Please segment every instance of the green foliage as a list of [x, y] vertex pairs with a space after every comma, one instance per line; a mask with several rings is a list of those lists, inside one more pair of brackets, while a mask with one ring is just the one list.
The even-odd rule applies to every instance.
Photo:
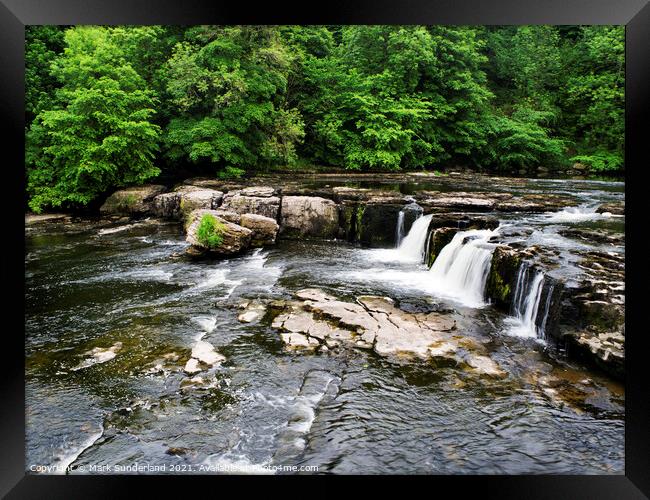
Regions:
[[587, 166], [592, 170], [596, 172], [609, 172], [621, 170], [623, 168], [624, 162], [623, 157], [618, 153], [613, 153], [606, 151], [601, 151], [588, 155], [579, 155], [575, 156], [570, 159], [572, 161], [581, 163]]
[[223, 235], [225, 228], [223, 224], [210, 214], [206, 214], [202, 216], [197, 229], [197, 238], [200, 244], [207, 248], [214, 249], [220, 246], [223, 242]]
[[25, 99], [26, 122], [28, 125], [42, 109], [48, 109], [53, 103], [53, 94], [60, 84], [50, 70], [51, 64], [59, 53], [63, 52], [64, 45], [64, 32], [61, 26], [26, 26], [25, 31], [26, 44], [25, 49]]
[[342, 28], [342, 43], [327, 57], [310, 61], [306, 68], [307, 79], [319, 89], [315, 97], [305, 104], [305, 114], [312, 117], [305, 122], [312, 124], [310, 133], [314, 137], [313, 155], [324, 162], [354, 169], [367, 168], [397, 169], [401, 167], [422, 167], [468, 153], [480, 144], [480, 130], [475, 123], [490, 95], [483, 85], [484, 75], [479, 66], [483, 61], [474, 32], [469, 28], [377, 26], [351, 26]]
[[593, 161], [585, 160], [596, 170], [610, 170], [622, 168], [624, 155], [625, 67], [624, 27], [620, 26], [590, 26], [582, 28], [580, 35], [575, 44], [573, 59], [574, 69], [568, 77], [563, 101], [566, 108], [565, 126], [567, 134], [576, 138], [576, 149], [582, 155], [593, 156]]
[[151, 123], [151, 118], [155, 112], [156, 100], [143, 79], [126, 59], [122, 44], [116, 43], [113, 29], [100, 27], [78, 27], [65, 32], [66, 47], [63, 55], [52, 64], [52, 73], [62, 85], [56, 92], [56, 105], [39, 113], [32, 124], [27, 137], [28, 191], [31, 197], [29, 203], [31, 209], [38, 212], [45, 208], [87, 204], [102, 194], [116, 187], [142, 183], [160, 172], [152, 163], [158, 145], [159, 127]]
[[516, 107], [511, 116], [493, 116], [487, 125], [486, 135], [488, 139], [488, 145], [483, 149], [484, 155], [483, 163], [499, 169], [512, 168], [523, 168], [536, 165], [549, 165], [554, 166], [560, 164], [563, 158], [565, 149], [564, 143], [561, 139], [549, 137], [548, 122], [552, 117], [552, 113], [535, 111], [526, 105]]
[[241, 178], [245, 173], [246, 170], [230, 166], [226, 166], [224, 169], [218, 172], [217, 177], [221, 179], [236, 179]]
[[171, 120], [165, 135], [165, 143], [168, 156], [175, 161], [186, 159], [194, 163], [224, 163], [240, 167], [250, 165], [279, 162], [291, 163], [298, 159], [294, 147], [304, 136], [302, 121], [298, 109], [286, 107], [285, 97], [293, 57], [282, 40], [277, 28], [265, 27], [222, 27], [204, 26], [191, 29], [186, 33], [186, 40], [176, 46], [166, 68], [167, 90], [172, 104], [176, 106], [176, 117]]
[[624, 168], [624, 27], [618, 26], [198, 26], [58, 27], [36, 26], [26, 28], [26, 75], [27, 167], [29, 205], [33, 210], [86, 205], [115, 188], [143, 182], [157, 175], [161, 169], [173, 177], [176, 170], [210, 171], [222, 178], [234, 178], [249, 170], [321, 164], [358, 170], [423, 168], [439, 171], [450, 165], [478, 166], [494, 170], [530, 168], [569, 168], [571, 160], [587, 164], [592, 171], [621, 172]]

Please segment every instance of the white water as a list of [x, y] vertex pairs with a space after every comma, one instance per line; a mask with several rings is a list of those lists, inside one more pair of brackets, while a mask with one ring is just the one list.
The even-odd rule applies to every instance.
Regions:
[[566, 223], [583, 222], [613, 217], [612, 214], [608, 212], [601, 213], [597, 213], [596, 210], [598, 206], [588, 206], [584, 205], [576, 207], [568, 207], [560, 211], [544, 215], [547, 222], [558, 223]]
[[199, 325], [202, 330], [201, 337], [202, 337], [206, 334], [212, 333], [216, 326], [217, 320], [216, 316], [208, 316], [210, 317], [202, 316], [192, 318], [193, 321]]
[[103, 426], [100, 425], [99, 430], [91, 435], [78, 446], [67, 449], [56, 457], [57, 462], [53, 466], [52, 474], [67, 474], [69, 470], [68, 469], [84, 451], [94, 445], [97, 440], [102, 436], [104, 431]]
[[528, 338], [538, 338], [543, 339], [544, 335], [544, 329], [551, 303], [552, 294], [550, 290], [545, 303], [544, 316], [541, 327], [536, 326], [537, 320], [544, 282], [544, 274], [531, 268], [529, 264], [523, 262], [519, 269], [514, 294], [512, 305], [512, 311], [513, 317], [510, 322], [512, 326], [509, 332], [511, 335]]
[[440, 294], [454, 298], [469, 306], [478, 307], [485, 305], [484, 298], [484, 290], [491, 263], [492, 254], [496, 245], [489, 243], [489, 239], [497, 233], [499, 229], [494, 230], [473, 230], [458, 232], [449, 244], [444, 247], [435, 261], [429, 272], [435, 289]]
[[405, 215], [403, 210], [399, 210], [401, 211], [398, 214], [398, 218], [396, 230], [396, 246], [398, 249], [400, 245], [404, 236], [404, 215]]
[[398, 260], [418, 262], [422, 262], [424, 258], [425, 245], [430, 221], [433, 215], [427, 215], [418, 218], [413, 224], [406, 237], [401, 242], [397, 250]]

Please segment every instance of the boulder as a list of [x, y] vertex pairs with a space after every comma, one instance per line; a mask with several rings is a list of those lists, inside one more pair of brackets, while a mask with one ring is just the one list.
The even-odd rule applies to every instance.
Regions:
[[193, 210], [202, 209], [214, 209], [218, 208], [223, 198], [223, 192], [212, 189], [202, 188], [196, 188], [194, 189], [184, 189], [179, 191], [180, 195], [179, 210], [181, 217], [187, 217]]
[[241, 218], [241, 214], [235, 212], [227, 211], [222, 209], [218, 209], [214, 211], [216, 212], [216, 214], [221, 218], [229, 222], [231, 222], [235, 224], [240, 224]]
[[171, 192], [169, 193], [164, 193], [156, 196], [153, 201], [153, 213], [158, 217], [170, 219], [179, 219], [181, 194], [177, 192]]
[[[217, 211], [206, 209], [197, 209], [189, 214], [186, 224], [187, 235], [186, 240], [191, 246], [188, 254], [193, 256], [207, 253], [224, 256], [238, 254], [250, 247], [253, 233], [250, 229], [238, 225], [230, 222], [220, 217]], [[199, 240], [197, 232], [202, 220], [206, 216], [210, 216], [214, 218], [219, 226], [218, 230], [222, 240], [220, 244], [216, 246], [207, 246]]]
[[279, 228], [279, 226], [275, 219], [255, 214], [242, 214], [239, 223], [242, 227], [250, 229], [253, 233], [252, 235], [251, 246], [258, 247], [266, 245], [275, 244], [276, 238]]
[[135, 186], [119, 190], [110, 195], [100, 208], [101, 214], [116, 214], [136, 216], [153, 213], [153, 201], [155, 197], [166, 190], [165, 186], [159, 185], [144, 185], [140, 186]]
[[285, 196], [282, 200], [282, 206], [280, 224], [280, 232], [283, 236], [296, 237], [334, 238], [338, 235], [339, 227], [339, 211], [337, 205], [331, 200], [318, 197], [300, 196]]
[[253, 187], [248, 187], [241, 190], [241, 195], [245, 196], [262, 197], [270, 197], [275, 195], [276, 191], [273, 187], [265, 186], [251, 186]]
[[[263, 192], [264, 196], [250, 196], [243, 194], [244, 190], [227, 193], [223, 198], [221, 209], [241, 214], [248, 213], [260, 215], [277, 220], [280, 204], [280, 198], [276, 196], [266, 196], [268, 191]], [[255, 192], [259, 193], [261, 188], [257, 188]]]
[[570, 334], [566, 336], [566, 347], [568, 352], [571, 357], [581, 359], [600, 368], [618, 379], [624, 379], [625, 373], [625, 353], [624, 346], [625, 340], [624, 335], [620, 332], [614, 332], [595, 334], [588, 332], [582, 332], [580, 333]]

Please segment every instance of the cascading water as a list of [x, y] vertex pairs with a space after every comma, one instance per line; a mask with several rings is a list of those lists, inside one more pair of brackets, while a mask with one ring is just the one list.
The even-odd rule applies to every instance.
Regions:
[[398, 219], [396, 229], [396, 246], [398, 249], [400, 245], [404, 236], [404, 214], [405, 216], [404, 210], [400, 210], [398, 214]]
[[439, 293], [456, 298], [465, 304], [477, 307], [484, 305], [484, 290], [491, 263], [492, 254], [496, 245], [489, 242], [490, 238], [497, 234], [497, 230], [473, 230], [458, 232], [449, 244], [443, 248], [430, 269], [432, 284]]
[[540, 305], [545, 279], [544, 273], [535, 269], [528, 262], [523, 262], [519, 269], [514, 294], [511, 311], [514, 318], [517, 322], [511, 333], [518, 336], [544, 339], [546, 333], [544, 333], [552, 300], [552, 293], [553, 289], [551, 286], [547, 293], [542, 320], [540, 326], [538, 326], [538, 320]]
[[401, 260], [407, 261], [422, 262], [424, 258], [425, 243], [427, 238], [429, 224], [433, 215], [426, 215], [416, 219], [408, 233], [403, 239], [397, 249], [398, 254]]

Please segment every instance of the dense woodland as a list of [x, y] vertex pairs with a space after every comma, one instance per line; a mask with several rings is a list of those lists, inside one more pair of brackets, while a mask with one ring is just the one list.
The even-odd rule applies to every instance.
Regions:
[[624, 167], [624, 28], [619, 26], [219, 26], [69, 27], [35, 26], [26, 28], [26, 166], [28, 206], [34, 211], [87, 206], [117, 188], [187, 173], [231, 177], [276, 168], [335, 167], [367, 171], [410, 169], [442, 170], [453, 165], [498, 172], [529, 169], [565, 170], [577, 162], [596, 172], [620, 173]]

